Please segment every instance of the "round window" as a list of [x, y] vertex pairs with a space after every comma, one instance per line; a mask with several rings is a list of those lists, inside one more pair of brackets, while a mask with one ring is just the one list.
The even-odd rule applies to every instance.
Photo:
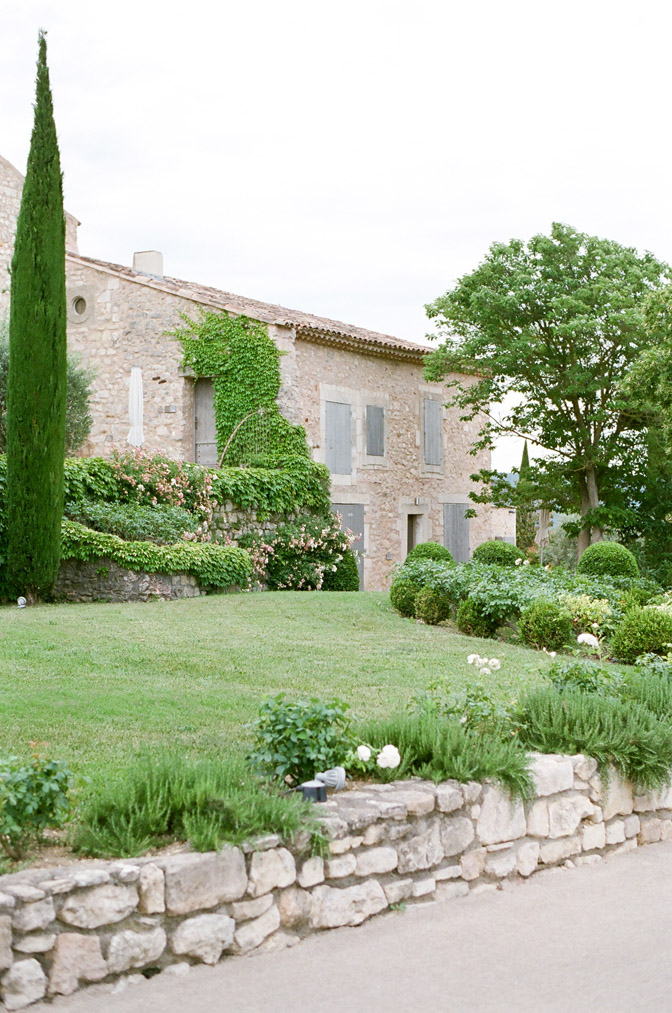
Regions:
[[73, 310], [77, 316], [82, 316], [86, 313], [87, 305], [86, 300], [80, 296], [74, 299], [73, 304]]

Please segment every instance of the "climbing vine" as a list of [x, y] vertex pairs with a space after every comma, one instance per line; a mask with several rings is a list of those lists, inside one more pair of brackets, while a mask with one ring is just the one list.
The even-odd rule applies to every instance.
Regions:
[[218, 453], [222, 453], [239, 423], [251, 416], [237, 431], [227, 448], [225, 464], [277, 464], [290, 457], [309, 456], [304, 429], [288, 422], [280, 413], [277, 403], [281, 382], [279, 363], [280, 351], [268, 334], [267, 324], [241, 316], [233, 317], [224, 312], [209, 312], [200, 310], [197, 320], [182, 314], [184, 326], [169, 333], [181, 342], [184, 354], [183, 365], [192, 369], [197, 377], [213, 378], [215, 423]]

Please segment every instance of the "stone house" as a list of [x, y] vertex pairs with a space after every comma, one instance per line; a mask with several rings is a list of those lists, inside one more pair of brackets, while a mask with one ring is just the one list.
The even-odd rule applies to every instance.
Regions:
[[[109, 455], [114, 447], [125, 448], [129, 430], [128, 397], [131, 369], [138, 366], [142, 372], [145, 446], [187, 460], [216, 465], [212, 381], [187, 375], [181, 366], [181, 345], [165, 333], [181, 324], [180, 312], [193, 316], [198, 308], [240, 314], [264, 322], [282, 352], [279, 407], [290, 422], [303, 425], [315, 459], [325, 463], [331, 472], [333, 506], [358, 536], [363, 586], [370, 590], [386, 587], [393, 568], [417, 542], [433, 539], [446, 545], [457, 560], [466, 560], [477, 544], [489, 538], [515, 539], [515, 513], [479, 506], [477, 518], [465, 519], [471, 473], [490, 464], [489, 453], [467, 454], [478, 427], [460, 421], [457, 412], [444, 408], [445, 387], [423, 380], [425, 347], [362, 328], [164, 276], [162, 255], [152, 250], [134, 254], [132, 268], [80, 256], [77, 247], [77, 220], [67, 213], [67, 251], [68, 345], [96, 370], [91, 409], [95, 424], [82, 454]], [[8, 309], [10, 262], [23, 178], [13, 166], [0, 157], [0, 278], [0, 315]]]

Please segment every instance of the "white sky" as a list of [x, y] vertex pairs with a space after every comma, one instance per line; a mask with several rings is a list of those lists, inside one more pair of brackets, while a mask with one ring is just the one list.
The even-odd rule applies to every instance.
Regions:
[[[423, 307], [478, 264], [493, 241], [527, 238], [558, 220], [672, 260], [672, 186], [669, 70], [672, 6], [662, 0], [545, 0], [402, 0], [285, 0], [189, 1], [0, 0], [0, 153], [24, 172], [31, 130], [38, 27], [48, 29], [49, 61], [68, 209], [81, 220], [80, 253], [129, 265], [134, 250], [160, 249], [167, 274], [420, 341], [429, 329]], [[519, 446], [497, 455], [500, 468], [519, 463]]]

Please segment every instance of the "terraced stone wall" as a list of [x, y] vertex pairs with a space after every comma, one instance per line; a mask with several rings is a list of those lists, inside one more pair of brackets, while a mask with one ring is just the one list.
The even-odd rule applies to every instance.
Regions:
[[309, 856], [307, 835], [287, 848], [274, 836], [216, 853], [179, 853], [135, 860], [79, 863], [53, 869], [32, 869], [0, 878], [0, 994], [6, 1010], [20, 1009], [43, 998], [67, 994], [94, 982], [116, 991], [143, 975], [188, 973], [194, 963], [214, 964], [222, 958], [294, 945], [305, 935], [325, 929], [359, 924], [394, 905], [447, 899], [498, 888], [504, 879], [524, 879], [542, 869], [602, 861], [604, 856], [672, 837], [672, 789], [639, 796], [613, 772], [606, 782], [598, 774], [596, 761], [585, 756], [532, 756], [536, 798], [525, 805], [508, 797], [497, 785], [450, 781], [437, 785], [419, 780], [361, 787], [332, 797], [320, 809], [329, 844], [327, 857]]

